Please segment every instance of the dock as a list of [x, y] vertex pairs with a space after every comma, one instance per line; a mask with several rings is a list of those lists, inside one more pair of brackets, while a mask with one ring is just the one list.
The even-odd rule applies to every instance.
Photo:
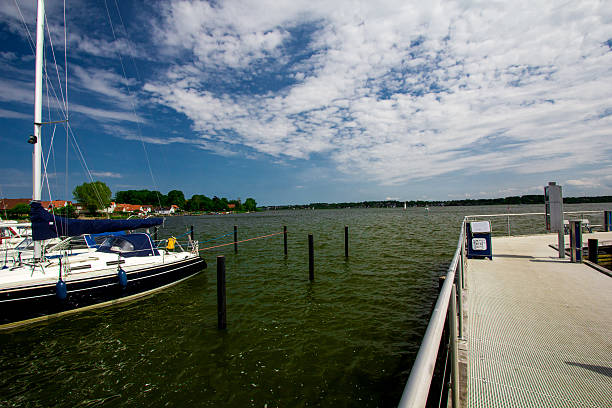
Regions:
[[[464, 311], [463, 315], [464, 339], [459, 341], [460, 357], [463, 361], [460, 388], [461, 407], [612, 407], [612, 278], [584, 263], [571, 263], [568, 257], [560, 259], [556, 250], [557, 234], [492, 238], [493, 259], [468, 259], [465, 270]], [[607, 241], [612, 240], [612, 232], [586, 233], [582, 239], [594, 238]]]

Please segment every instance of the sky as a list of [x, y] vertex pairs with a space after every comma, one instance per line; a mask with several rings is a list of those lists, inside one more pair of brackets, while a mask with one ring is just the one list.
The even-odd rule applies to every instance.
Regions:
[[[245, 199], [252, 196], [260, 206], [374, 200], [445, 200], [541, 194], [550, 180], [562, 185], [564, 196], [612, 195], [612, 8], [607, 1], [371, 1], [261, 0], [187, 1], [65, 0], [46, 1], [44, 121], [70, 120], [68, 130], [64, 123], [44, 125], [42, 140], [46, 172], [42, 198], [71, 199], [75, 185], [101, 179], [115, 192], [128, 189], [181, 190], [188, 199], [194, 194]], [[35, 0], [1, 0], [0, 9], [0, 197], [32, 197], [31, 145], [26, 141], [33, 132]]]

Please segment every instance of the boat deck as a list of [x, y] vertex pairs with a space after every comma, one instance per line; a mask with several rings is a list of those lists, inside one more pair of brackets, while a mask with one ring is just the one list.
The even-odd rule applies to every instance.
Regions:
[[[612, 278], [584, 264], [569, 262], [569, 258], [559, 259], [557, 251], [548, 246], [557, 244], [557, 234], [532, 236], [492, 238], [493, 260], [470, 259], [467, 266], [465, 300], [465, 343], [467, 358], [467, 407], [612, 407]], [[584, 243], [590, 238], [612, 240], [612, 233], [583, 234]]]

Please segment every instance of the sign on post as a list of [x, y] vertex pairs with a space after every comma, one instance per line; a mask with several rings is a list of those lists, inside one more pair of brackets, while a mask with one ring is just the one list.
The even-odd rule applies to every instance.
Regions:
[[544, 187], [546, 218], [546, 227], [547, 231], [558, 233], [558, 240], [559, 258], [565, 258], [564, 228], [563, 221], [563, 210], [562, 187], [556, 184], [556, 182], [549, 182], [549, 185]]

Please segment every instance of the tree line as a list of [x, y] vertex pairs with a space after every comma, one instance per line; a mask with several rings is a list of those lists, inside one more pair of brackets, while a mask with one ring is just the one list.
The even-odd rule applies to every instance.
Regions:
[[[403, 207], [405, 202], [407, 207], [444, 206], [470, 206], [493, 205], [510, 205], [533, 204], [544, 204], [544, 195], [524, 195], [522, 196], [512, 196], [503, 198], [483, 199], [466, 199], [460, 200], [438, 201], [413, 200], [409, 201], [386, 200], [354, 202], [328, 203], [314, 203], [299, 205], [287, 205], [264, 207], [268, 210], [277, 209], [327, 209], [350, 208], [392, 208]], [[594, 197], [564, 197], [563, 201], [568, 204], [591, 203], [605, 203], [612, 202], [612, 196], [598, 196]]]
[[166, 196], [158, 191], [142, 190], [127, 190], [125, 191], [118, 191], [115, 196], [115, 202], [120, 203], [146, 205], [151, 205], [155, 207], [170, 207], [172, 204], [178, 206], [181, 210], [190, 211], [195, 211], [216, 212], [232, 210], [237, 211], [255, 211], [257, 207], [256, 201], [252, 198], [248, 198], [243, 202], [239, 199], [228, 200], [227, 198], [214, 196], [211, 198], [204, 195], [198, 194], [193, 195], [190, 199], [186, 199], [183, 192], [179, 190], [171, 190]]
[[[121, 204], [150, 205], [154, 208], [167, 208], [174, 205], [185, 211], [200, 212], [249, 211], [256, 211], [258, 203], [252, 198], [247, 198], [243, 203], [240, 199], [232, 200], [215, 196], [211, 198], [199, 194], [193, 195], [190, 199], [186, 199], [183, 192], [179, 190], [172, 190], [163, 195], [160, 191], [142, 190], [128, 190], [116, 192], [114, 202]], [[112, 200], [112, 192], [104, 182], [96, 181], [91, 183], [84, 183], [76, 187], [73, 192], [74, 199], [85, 205], [91, 214], [109, 207]]]

